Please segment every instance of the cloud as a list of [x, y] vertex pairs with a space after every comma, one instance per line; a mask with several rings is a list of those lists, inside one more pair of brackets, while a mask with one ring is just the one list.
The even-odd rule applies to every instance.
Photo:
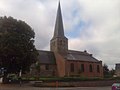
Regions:
[[[113, 67], [115, 63], [119, 63], [119, 59], [120, 47], [119, 49], [120, 42], [119, 37], [120, 39], [120, 0], [61, 0], [61, 5], [63, 17], [64, 27], [66, 36], [69, 38], [69, 49], [82, 50], [89, 50], [87, 51], [93, 54], [93, 56], [94, 56], [110, 66], [111, 67]], [[42, 49], [49, 50], [49, 42], [53, 35], [55, 22], [58, 3], [58, 1], [56, 0], [0, 0], [0, 12], [1, 16], [11, 16], [15, 18], [23, 20], [29, 24], [34, 30], [36, 34], [35, 43], [37, 49]]]
[[[119, 39], [120, 37], [120, 5], [119, 7], [120, 1], [118, 0], [115, 1], [111, 0], [99, 0], [101, 1], [93, 0], [79, 0], [79, 2], [83, 10], [79, 12], [81, 12], [81, 20], [85, 22], [86, 23], [85, 28], [83, 28], [82, 32], [80, 32], [79, 36], [75, 39], [71, 39], [70, 48], [77, 49], [87, 49], [96, 57], [102, 60], [103, 62], [113, 66], [114, 64], [119, 62], [120, 55], [119, 57], [120, 49], [119, 47], [120, 43]], [[74, 46], [74, 43], [77, 41], [78, 44]]]

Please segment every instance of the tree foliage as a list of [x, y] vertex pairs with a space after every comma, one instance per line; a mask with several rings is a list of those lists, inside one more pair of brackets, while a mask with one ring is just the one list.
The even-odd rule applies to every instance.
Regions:
[[30, 65], [34, 62], [35, 62], [37, 55], [37, 50], [35, 48], [34, 44], [34, 40], [35, 34], [31, 27], [26, 23], [24, 21], [18, 20], [15, 19], [11, 17], [6, 17], [6, 16], [4, 17], [0, 17], [0, 65], [1, 67], [5, 67], [6, 68], [8, 73], [17, 72], [21, 69], [24, 71], [28, 70]]
[[115, 75], [115, 70], [112, 68], [109, 72], [111, 76]]
[[108, 66], [109, 65], [105, 64], [103, 66], [103, 73], [105, 78], [112, 78], [115, 73], [115, 70], [113, 69], [109, 70]]
[[103, 67], [103, 72], [104, 76], [109, 75], [109, 70], [107, 65], [105, 63]]

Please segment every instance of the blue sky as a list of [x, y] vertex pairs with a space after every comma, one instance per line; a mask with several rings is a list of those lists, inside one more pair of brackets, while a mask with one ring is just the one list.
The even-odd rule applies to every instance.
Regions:
[[[86, 50], [90, 53], [92, 53], [94, 57], [98, 59], [103, 61], [103, 65], [105, 62], [110, 68], [114, 68], [115, 64], [116, 63], [120, 63], [120, 39], [120, 0], [60, 0], [61, 2], [62, 13], [64, 25], [65, 34], [69, 39], [69, 49], [72, 49], [82, 51]], [[15, 17], [14, 18], [22, 20], [28, 23], [34, 30], [36, 34], [35, 43], [37, 49], [40, 49], [49, 50], [49, 47], [50, 41], [53, 35], [56, 16], [57, 9], [59, 0], [0, 0], [0, 16], [5, 16], [3, 15]]]
[[86, 23], [83, 21], [79, 21], [81, 22], [78, 22], [75, 26], [70, 28], [69, 32], [66, 32], [66, 36], [71, 37], [69, 38], [74, 38], [79, 37], [79, 33], [83, 31], [81, 30], [85, 29], [83, 28], [86, 27]]

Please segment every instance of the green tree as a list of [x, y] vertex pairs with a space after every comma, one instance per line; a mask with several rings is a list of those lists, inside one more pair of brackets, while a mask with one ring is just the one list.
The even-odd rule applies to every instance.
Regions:
[[103, 67], [103, 71], [104, 77], [109, 77], [109, 70], [107, 64], [104, 64]]
[[0, 17], [0, 67], [3, 67], [7, 69], [7, 73], [16, 73], [20, 71], [21, 68], [23, 72], [24, 72], [28, 70], [29, 70], [30, 65], [36, 61], [37, 60], [37, 56], [38, 54], [36, 48], [35, 50], [34, 41], [35, 34], [33, 30], [28, 24], [23, 21], [19, 20], [17, 20], [11, 17], [6, 17], [6, 16], [4, 17]]
[[111, 76], [112, 78], [115, 73], [115, 70], [112, 68], [109, 72], [109, 73]]

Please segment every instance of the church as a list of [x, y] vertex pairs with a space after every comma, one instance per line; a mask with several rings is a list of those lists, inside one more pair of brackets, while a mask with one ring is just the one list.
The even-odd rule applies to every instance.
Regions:
[[73, 76], [82, 77], [103, 77], [103, 72], [102, 61], [100, 61], [93, 57], [93, 55], [88, 53], [85, 49], [85, 51], [81, 51], [69, 50], [68, 47], [68, 38], [65, 36], [64, 31], [62, 16], [60, 2], [59, 3], [57, 13], [56, 21], [55, 23], [54, 34], [51, 40], [50, 41], [50, 51], [48, 51], [38, 50], [39, 54], [38, 59], [38, 63], [40, 64], [39, 69], [39, 75], [41, 76], [48, 77], [52, 76], [61, 77], [69, 77]]

